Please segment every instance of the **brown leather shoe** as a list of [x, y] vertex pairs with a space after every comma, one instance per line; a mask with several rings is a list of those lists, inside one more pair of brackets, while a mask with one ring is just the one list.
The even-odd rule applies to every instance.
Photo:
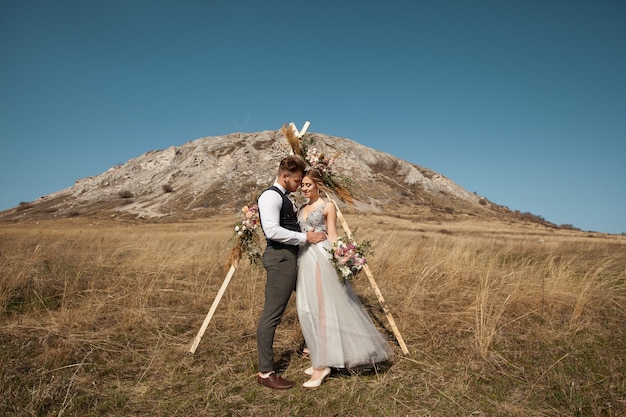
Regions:
[[292, 388], [295, 384], [295, 382], [284, 379], [279, 376], [275, 373], [271, 373], [268, 378], [263, 378], [257, 374], [257, 381], [259, 384], [272, 389], [279, 390], [287, 389]]

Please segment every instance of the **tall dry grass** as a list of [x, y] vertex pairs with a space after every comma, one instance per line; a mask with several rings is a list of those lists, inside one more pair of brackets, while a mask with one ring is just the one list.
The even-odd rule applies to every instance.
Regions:
[[[0, 414], [30, 416], [236, 415], [437, 416], [619, 416], [625, 413], [626, 289], [626, 238], [493, 222], [423, 223], [387, 216], [347, 214], [347, 219], [357, 238], [372, 240], [375, 252], [368, 263], [411, 355], [404, 358], [372, 289], [364, 276], [354, 284], [366, 308], [397, 353], [390, 362], [371, 370], [335, 371], [317, 391], [306, 391], [300, 387], [278, 393], [256, 385], [256, 324], [263, 300], [264, 273], [241, 262], [194, 356], [187, 352], [225, 276], [224, 263], [230, 253], [233, 219], [228, 217], [176, 224], [138, 224], [77, 219], [0, 225], [0, 334], [2, 370], [0, 374]], [[276, 361], [287, 377], [303, 383], [307, 360], [298, 354], [302, 341], [293, 298], [276, 337]]]

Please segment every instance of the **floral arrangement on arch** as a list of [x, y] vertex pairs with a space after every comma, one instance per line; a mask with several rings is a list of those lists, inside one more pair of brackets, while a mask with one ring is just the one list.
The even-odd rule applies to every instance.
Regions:
[[325, 185], [331, 190], [343, 201], [349, 204], [353, 203], [354, 199], [352, 195], [352, 190], [355, 185], [353, 181], [348, 178], [339, 175], [334, 171], [333, 166], [337, 155], [330, 156], [315, 146], [314, 138], [307, 134], [300, 138], [297, 137], [289, 125], [285, 124], [281, 129], [292, 149], [295, 154], [303, 158], [310, 168], [315, 169], [320, 173]]
[[331, 261], [337, 272], [339, 278], [339, 282], [343, 284], [347, 281], [352, 281], [358, 274], [366, 263], [367, 257], [373, 253], [371, 243], [367, 241], [360, 243], [353, 241], [345, 240], [341, 237], [334, 243], [332, 248], [328, 250], [332, 256]]
[[235, 223], [234, 230], [234, 235], [235, 243], [228, 261], [228, 266], [232, 265], [246, 255], [248, 259], [253, 267], [261, 267], [261, 259], [262, 255], [261, 240], [258, 230], [260, 226], [260, 220], [258, 206], [254, 204], [242, 206], [240, 213], [240, 219]]

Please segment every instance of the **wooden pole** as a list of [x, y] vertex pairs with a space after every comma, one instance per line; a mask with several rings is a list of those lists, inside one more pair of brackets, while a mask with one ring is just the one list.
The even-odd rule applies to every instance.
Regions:
[[[393, 332], [405, 356], [409, 355], [409, 351], [400, 333], [392, 315], [368, 266], [367, 263], [362, 267], [372, 287], [385, 314]], [[347, 223], [335, 201], [326, 192], [326, 197], [335, 204], [337, 212], [337, 216], [339, 219], [344, 230], [351, 241], [355, 241]]]
[[193, 354], [197, 348], [204, 333], [226, 289], [235, 271], [238, 261], [235, 261], [231, 266], [229, 271], [223, 282], [213, 303], [203, 323], [190, 348], [189, 352]]
[[290, 122], [289, 125], [297, 138], [301, 138], [306, 132], [309, 126], [310, 126], [310, 122], [308, 121], [306, 121], [301, 131], [299, 131], [293, 122]]

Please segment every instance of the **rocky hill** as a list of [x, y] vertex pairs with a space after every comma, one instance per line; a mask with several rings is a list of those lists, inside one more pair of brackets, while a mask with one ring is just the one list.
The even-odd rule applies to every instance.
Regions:
[[[235, 133], [223, 136], [205, 137], [163, 150], [150, 151], [125, 163], [111, 168], [100, 175], [77, 180], [73, 186], [0, 213], [0, 220], [5, 220], [81, 216], [102, 216], [164, 221], [173, 221], [233, 212], [246, 203], [254, 201], [259, 192], [271, 184], [276, 175], [278, 162], [292, 150], [281, 130], [252, 133]], [[309, 140], [326, 154], [336, 156], [335, 171], [353, 182], [354, 205], [350, 206], [338, 200], [338, 205], [346, 210], [383, 212], [405, 216], [419, 216], [426, 219], [463, 216], [500, 217], [515, 217], [520, 215], [465, 190], [451, 180], [436, 172], [364, 146], [352, 140], [323, 134], [307, 133]]]

